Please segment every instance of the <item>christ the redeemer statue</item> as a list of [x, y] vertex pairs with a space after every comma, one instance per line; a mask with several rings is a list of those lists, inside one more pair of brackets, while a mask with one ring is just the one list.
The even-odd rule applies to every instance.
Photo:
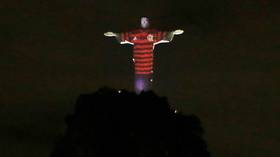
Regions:
[[153, 55], [154, 46], [161, 43], [167, 43], [171, 41], [175, 35], [181, 35], [184, 31], [179, 29], [174, 31], [166, 32], [168, 31], [160, 31], [153, 29], [149, 29], [149, 19], [146, 17], [141, 17], [141, 29], [120, 33], [108, 32], [104, 33], [105, 36], [110, 37], [114, 37], [122, 44], [129, 44], [133, 45], [133, 60], [135, 67], [135, 84], [134, 82], [135, 91], [138, 95], [142, 91], [146, 91], [151, 90], [153, 79], [152, 74], [153, 76], [153, 59], [154, 53]]

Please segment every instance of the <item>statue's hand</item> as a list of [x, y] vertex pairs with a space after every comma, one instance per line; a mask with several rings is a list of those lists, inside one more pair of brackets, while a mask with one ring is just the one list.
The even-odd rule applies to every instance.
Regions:
[[115, 33], [111, 32], [107, 32], [103, 34], [108, 37], [113, 37], [117, 36]]
[[179, 35], [184, 33], [184, 31], [179, 29], [178, 29], [174, 31], [173, 32], [174, 35]]

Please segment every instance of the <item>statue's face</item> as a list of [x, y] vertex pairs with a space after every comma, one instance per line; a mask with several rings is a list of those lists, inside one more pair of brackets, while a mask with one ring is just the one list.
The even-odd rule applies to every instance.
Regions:
[[144, 28], [148, 28], [149, 26], [149, 19], [146, 17], [142, 17], [141, 20], [141, 27]]

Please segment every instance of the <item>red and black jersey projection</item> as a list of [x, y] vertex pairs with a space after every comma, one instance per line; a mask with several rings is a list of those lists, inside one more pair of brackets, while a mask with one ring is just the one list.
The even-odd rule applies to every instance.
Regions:
[[126, 43], [134, 45], [133, 48], [133, 61], [135, 65], [135, 75], [141, 75], [144, 77], [150, 77], [151, 74], [152, 76], [153, 70], [153, 59], [154, 53], [153, 55], [154, 46], [159, 43], [163, 41], [166, 37], [166, 34], [170, 34], [168, 33], [155, 30], [140, 30], [142, 29], [130, 32], [120, 33], [119, 38], [120, 43], [122, 44]]
[[163, 31], [159, 31], [155, 29], [148, 29], [149, 24], [148, 19], [144, 17], [145, 18], [141, 18], [141, 23], [142, 29], [135, 30], [127, 32], [119, 33], [108, 32], [103, 35], [111, 37], [116, 37], [120, 44], [129, 44], [133, 45], [133, 57], [132, 59], [134, 63], [135, 77], [135, 92], [139, 94], [142, 91], [146, 91], [151, 90], [153, 80], [152, 76], [153, 72], [153, 66], [154, 52], [153, 52], [155, 45], [156, 45], [160, 43], [167, 43], [173, 40], [174, 35], [178, 35], [183, 33], [183, 30], [170, 31], [170, 32]]

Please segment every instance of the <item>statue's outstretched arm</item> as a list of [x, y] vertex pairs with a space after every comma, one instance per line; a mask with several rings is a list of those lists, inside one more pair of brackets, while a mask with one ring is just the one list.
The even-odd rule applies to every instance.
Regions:
[[184, 30], [178, 29], [174, 31], [173, 32], [174, 35], [179, 35], [184, 33]]
[[175, 35], [179, 35], [184, 33], [184, 31], [180, 29], [176, 29], [178, 30], [167, 32], [161, 32], [159, 33], [164, 34], [159, 36], [159, 40], [155, 43], [154, 44], [156, 45], [162, 43], [168, 43], [172, 41]]
[[107, 32], [103, 34], [108, 37], [113, 37], [117, 36], [117, 33], [111, 32]]
[[177, 30], [169, 32], [166, 32], [166, 34], [164, 38], [162, 39], [168, 42], [172, 41], [175, 35], [180, 35], [184, 33], [184, 31], [180, 29], [177, 29]]
[[[118, 33], [111, 32], [107, 32], [103, 34], [108, 37], [115, 37], [118, 41], [120, 44], [134, 44], [130, 42], [129, 42], [127, 38], [129, 38], [125, 36], [124, 38], [124, 34], [126, 33]], [[122, 35], [123, 34], [123, 38], [121, 37]]]

